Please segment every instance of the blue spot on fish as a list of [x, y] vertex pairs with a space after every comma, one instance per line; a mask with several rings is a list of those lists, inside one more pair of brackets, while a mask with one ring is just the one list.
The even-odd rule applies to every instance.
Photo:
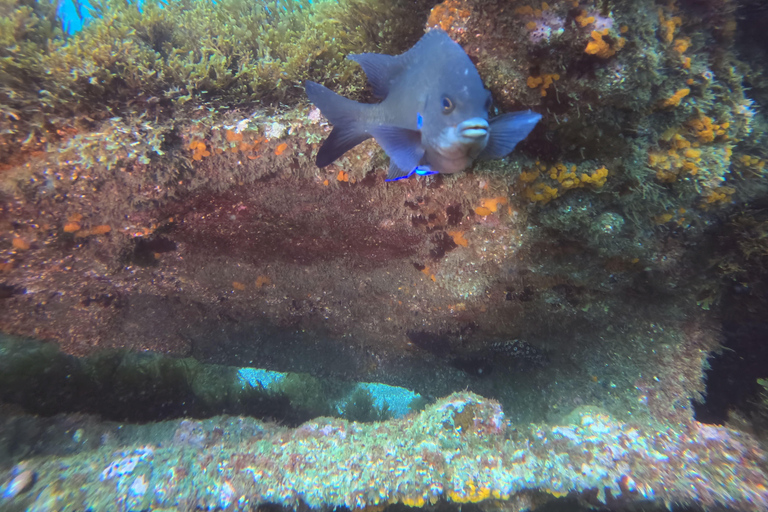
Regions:
[[422, 176], [426, 176], [436, 174], [439, 172], [431, 170], [428, 166], [419, 166], [414, 170], [416, 174]]
[[423, 125], [423, 116], [419, 113], [417, 111], [417, 125], [418, 129], [422, 129]]
[[402, 176], [384, 180], [387, 182], [397, 181], [409, 178], [415, 174], [421, 176], [426, 176], [430, 175], [439, 174], [439, 171], [434, 171], [428, 166], [417, 166], [412, 170], [408, 173]]

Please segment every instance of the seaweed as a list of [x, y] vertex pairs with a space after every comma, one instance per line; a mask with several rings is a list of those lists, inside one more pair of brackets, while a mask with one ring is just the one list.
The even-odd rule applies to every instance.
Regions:
[[36, 149], [43, 144], [66, 137], [70, 132], [89, 128], [95, 120], [145, 114], [170, 119], [179, 105], [204, 103], [215, 109], [226, 109], [239, 105], [268, 105], [295, 104], [303, 95], [302, 81], [309, 79], [335, 86], [341, 93], [360, 97], [364, 87], [363, 76], [346, 56], [354, 52], [402, 52], [420, 37], [431, 2], [420, 0], [415, 4], [401, 0], [393, 3], [382, 0], [351, 0], [310, 2], [306, 0], [249, 1], [243, 0], [187, 0], [141, 4], [128, 0], [98, 0], [90, 8], [93, 17], [80, 32], [67, 37], [56, 14], [56, 3], [2, 0], [0, 30], [3, 46], [0, 54], [0, 158], [6, 159], [10, 154]]

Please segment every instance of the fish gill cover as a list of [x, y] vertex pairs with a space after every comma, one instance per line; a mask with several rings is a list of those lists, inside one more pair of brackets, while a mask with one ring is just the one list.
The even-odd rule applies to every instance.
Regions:
[[[767, 11], [758, 0], [382, 1], [188, 1], [140, 4], [111, 0], [90, 5], [92, 17], [77, 33], [66, 33], [53, 3], [0, 0], [0, 329], [8, 338], [0, 346], [0, 508], [42, 510], [251, 509], [268, 503], [292, 508], [430, 506], [530, 509], [556, 498], [619, 510], [641, 501], [756, 510], [766, 509], [766, 378], [766, 197]], [[359, 103], [374, 103], [379, 93], [349, 54], [399, 55], [436, 30], [444, 31], [472, 63], [493, 101], [487, 118], [531, 109], [543, 118], [505, 158], [476, 160], [461, 173], [387, 182], [389, 152], [367, 139], [319, 169], [314, 161], [334, 122], [306, 100], [303, 84], [307, 79]]]

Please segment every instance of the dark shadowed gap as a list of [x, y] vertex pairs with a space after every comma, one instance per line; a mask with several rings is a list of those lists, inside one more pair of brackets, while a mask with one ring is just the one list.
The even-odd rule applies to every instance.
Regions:
[[768, 377], [768, 344], [764, 343], [768, 335], [768, 323], [727, 323], [723, 325], [724, 349], [718, 354], [713, 355], [710, 360], [711, 368], [706, 371], [706, 397], [704, 403], [694, 403], [695, 416], [698, 421], [715, 424], [723, 424], [728, 420], [729, 412], [733, 411], [748, 417], [755, 407], [761, 389], [756, 379]]

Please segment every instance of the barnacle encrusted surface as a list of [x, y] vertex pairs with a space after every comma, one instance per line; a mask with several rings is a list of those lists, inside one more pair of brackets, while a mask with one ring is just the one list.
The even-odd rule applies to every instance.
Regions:
[[[56, 477], [61, 460], [43, 460], [8, 472], [8, 482], [33, 469], [47, 490], [13, 497], [56, 509], [58, 500], [114, 500], [138, 509], [154, 506], [242, 507], [265, 502], [314, 506], [425, 505], [437, 499], [524, 508], [573, 490], [592, 503], [640, 499], [758, 508], [765, 505], [764, 454], [747, 431], [761, 438], [767, 430], [758, 383], [765, 313], [768, 308], [766, 185], [766, 56], [756, 44], [765, 7], [755, 1], [556, 0], [551, 2], [448, 0], [438, 4], [365, 0], [326, 2], [184, 1], [157, 7], [110, 0], [96, 5], [97, 18], [76, 35], [63, 34], [51, 4], [0, 0], [0, 279], [0, 329], [7, 333], [57, 342], [68, 355], [91, 356], [106, 348], [151, 351], [204, 364], [243, 365], [353, 382], [381, 382], [437, 398], [464, 389], [498, 400], [511, 424], [495, 422], [498, 431], [472, 432], [499, 405], [468, 394], [446, 398], [419, 415], [372, 426], [321, 419], [292, 431], [238, 418], [183, 423], [173, 446], [140, 436], [65, 459], [74, 473]], [[385, 184], [387, 158], [372, 140], [322, 170], [313, 165], [315, 153], [331, 127], [305, 100], [300, 82], [310, 78], [354, 99], [370, 100], [363, 73], [346, 55], [366, 51], [399, 54], [433, 26], [446, 30], [471, 55], [500, 112], [530, 108], [544, 115], [540, 124], [509, 158], [479, 163], [462, 175]], [[751, 379], [752, 394], [727, 397], [714, 427], [694, 421], [694, 404], [706, 391], [703, 372], [722, 344], [735, 352], [726, 381]], [[352, 480], [318, 469], [315, 458], [333, 454]], [[206, 413], [226, 413], [228, 395], [209, 392]], [[8, 394], [19, 405], [39, 387]], [[286, 443], [280, 459], [258, 456]], [[180, 484], [186, 474], [202, 475], [189, 489]], [[23, 375], [50, 376], [31, 363]]]

